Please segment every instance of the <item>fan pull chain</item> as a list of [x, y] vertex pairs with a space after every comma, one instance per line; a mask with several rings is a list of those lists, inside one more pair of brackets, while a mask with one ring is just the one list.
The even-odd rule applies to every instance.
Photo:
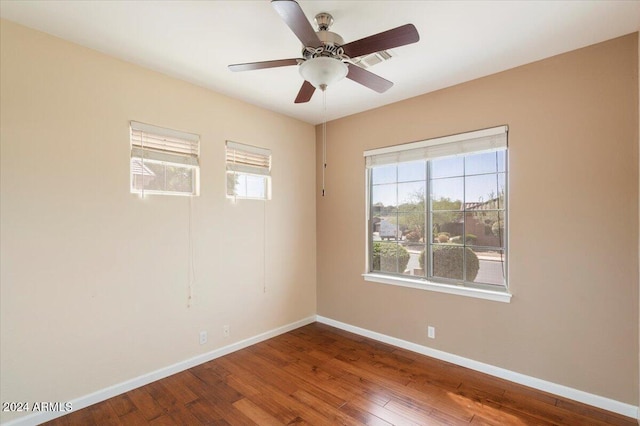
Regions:
[[327, 166], [326, 155], [326, 87], [322, 89], [323, 97], [323, 113], [322, 136], [323, 161], [322, 175], [322, 196], [325, 197], [325, 171]]

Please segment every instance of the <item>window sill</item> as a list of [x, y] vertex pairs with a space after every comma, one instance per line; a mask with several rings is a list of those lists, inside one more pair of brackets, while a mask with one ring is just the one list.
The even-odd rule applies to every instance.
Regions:
[[385, 284], [395, 285], [423, 290], [432, 291], [469, 297], [496, 301], [506, 303], [510, 303], [512, 295], [509, 292], [495, 291], [437, 283], [421, 280], [386, 275], [380, 274], [368, 273], [363, 275], [365, 281], [375, 282]]

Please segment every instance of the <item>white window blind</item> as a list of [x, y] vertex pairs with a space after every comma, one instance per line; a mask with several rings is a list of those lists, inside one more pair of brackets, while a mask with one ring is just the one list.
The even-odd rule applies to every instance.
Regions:
[[199, 135], [159, 127], [142, 123], [131, 121], [131, 130], [132, 158], [143, 158], [153, 160], [170, 162], [195, 166], [198, 166], [199, 146]]
[[199, 167], [199, 135], [160, 127], [139, 122], [131, 121], [130, 126], [131, 158], [131, 191], [135, 193], [145, 193], [195, 195], [198, 191]]
[[367, 168], [389, 164], [393, 164], [451, 156], [494, 151], [507, 148], [507, 125], [432, 139], [422, 141], [365, 151], [366, 164]]
[[231, 141], [226, 141], [226, 148], [227, 196], [231, 198], [264, 199], [262, 200], [270, 199], [271, 185], [270, 179], [271, 167], [271, 151], [267, 149], [239, 143]]
[[232, 171], [264, 175], [269, 175], [271, 167], [271, 151], [267, 149], [257, 147], [238, 143], [237, 142], [227, 141], [226, 146], [226, 164], [227, 170]]

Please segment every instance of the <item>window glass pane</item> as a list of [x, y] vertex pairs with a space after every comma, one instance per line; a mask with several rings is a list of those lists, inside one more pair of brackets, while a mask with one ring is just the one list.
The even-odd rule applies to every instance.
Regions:
[[255, 175], [248, 174], [237, 172], [227, 172], [227, 195], [233, 197], [255, 199], [268, 199], [269, 176]]
[[378, 272], [382, 271], [381, 258], [381, 253], [383, 250], [386, 252], [387, 243], [376, 241], [374, 241], [371, 248], [370, 269], [373, 272]]
[[434, 178], [450, 177], [457, 176], [462, 176], [464, 172], [464, 164], [463, 157], [446, 157], [444, 158], [431, 160], [431, 177]]
[[373, 245], [372, 271], [376, 271], [396, 273], [404, 273], [407, 268], [410, 256], [408, 251], [403, 246], [396, 243], [382, 242], [374, 242]]
[[397, 184], [387, 184], [383, 185], [373, 185], [371, 191], [371, 199], [372, 211], [374, 215], [385, 216], [396, 211], [397, 203]]
[[410, 212], [399, 212], [397, 216], [398, 229], [401, 240], [405, 242], [406, 245], [417, 245], [424, 244], [426, 240], [425, 235], [425, 214], [424, 210], [417, 209]]
[[499, 248], [504, 247], [504, 212], [498, 211], [479, 211], [471, 212], [467, 211], [465, 214], [465, 245], [471, 245], [493, 247]]
[[431, 208], [434, 210], [461, 210], [462, 203], [464, 192], [464, 181], [462, 177], [456, 178], [437, 179], [431, 181]]
[[246, 175], [246, 197], [251, 198], [258, 198], [262, 199], [266, 198], [266, 176]]
[[506, 191], [506, 173], [498, 173], [496, 178], [498, 187], [498, 197], [501, 201], [500, 204], [500, 208], [505, 208], [505, 204], [504, 202]]
[[132, 158], [130, 164], [131, 171], [132, 177], [132, 190], [139, 191], [144, 188], [148, 190], [149, 184], [157, 178], [156, 173], [149, 168], [148, 162], [144, 162], [137, 158]]
[[394, 212], [394, 214], [386, 216], [376, 216], [372, 219], [373, 235], [373, 240], [376, 241], [382, 240], [393, 241], [397, 240], [399, 234], [398, 231], [397, 216]]
[[506, 170], [506, 151], [502, 150], [504, 151], [499, 151], [495, 154], [497, 154], [498, 163], [498, 172], [505, 172]]
[[432, 254], [433, 276], [439, 278], [443, 278], [461, 280], [463, 279], [463, 273], [464, 249], [463, 247], [446, 244], [432, 246]]
[[232, 172], [228, 172], [226, 173], [227, 195], [229, 196], [233, 196], [237, 195], [236, 191], [238, 180], [237, 174], [236, 174]]
[[246, 181], [246, 175], [244, 174], [240, 174], [236, 173], [236, 182], [235, 195], [239, 197], [245, 197], [247, 196], [247, 192], [246, 190], [247, 186]]
[[[488, 250], [473, 249], [473, 253], [478, 257], [478, 269], [477, 274], [471, 282], [496, 285], [505, 285], [505, 265], [506, 261], [504, 251], [502, 250]], [[474, 271], [468, 269], [468, 278], [471, 278], [471, 273]], [[466, 250], [472, 250], [471, 248]]]
[[425, 181], [418, 182], [400, 183], [397, 185], [398, 195], [398, 211], [411, 211], [415, 210], [417, 206], [422, 206], [424, 211], [425, 189]]
[[426, 176], [426, 161], [420, 161], [416, 162], [403, 163], [398, 165], [398, 182], [417, 181], [424, 181]]
[[416, 243], [406, 240], [401, 243], [406, 250], [409, 255], [408, 262], [404, 272], [405, 275], [411, 275], [423, 278], [425, 277], [425, 269], [420, 262], [420, 255], [424, 256], [425, 248], [426, 247], [424, 243]]
[[449, 243], [462, 244], [463, 224], [463, 212], [451, 212], [439, 211], [432, 213], [431, 220], [433, 239], [433, 243]]
[[[414, 276], [418, 276], [425, 279], [428, 275], [428, 268], [427, 253], [426, 246], [423, 246], [416, 256], [415, 252], [412, 252], [411, 249], [415, 249], [415, 247], [410, 248], [410, 252], [411, 256], [409, 264], [409, 267], [412, 271]], [[417, 263], [417, 267], [413, 266]]]
[[[469, 176], [465, 178], [465, 207], [467, 210], [472, 209], [482, 209], [491, 206], [490, 208], [497, 208], [499, 202], [503, 198], [505, 189], [505, 173], [493, 174]], [[504, 203], [498, 208], [504, 208]]]
[[465, 174], [468, 175], [473, 174], [494, 173], [498, 171], [498, 152], [490, 152], [488, 153], [484, 153], [465, 156]]
[[370, 222], [370, 228], [369, 232], [371, 233], [371, 241], [379, 241], [381, 240], [380, 233], [380, 226], [381, 218], [377, 216], [373, 216]]
[[371, 174], [372, 184], [376, 185], [377, 184], [389, 183], [396, 182], [397, 178], [397, 165], [388, 165], [386, 166], [375, 167], [371, 169]]
[[144, 188], [147, 191], [153, 191], [194, 194], [194, 179], [195, 169], [192, 167], [187, 167], [170, 163], [165, 163], [149, 161], [143, 161], [133, 157], [131, 160], [132, 184], [133, 191], [140, 191]]
[[369, 205], [371, 216], [370, 242], [372, 242], [370, 255], [372, 271], [446, 281], [457, 284], [476, 283], [482, 288], [489, 286], [505, 286], [506, 242], [505, 228], [506, 206], [506, 150], [455, 156], [376, 167], [370, 170], [370, 196]]

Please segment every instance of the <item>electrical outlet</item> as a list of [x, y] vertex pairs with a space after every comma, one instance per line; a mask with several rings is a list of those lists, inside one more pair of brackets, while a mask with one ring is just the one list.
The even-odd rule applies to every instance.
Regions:
[[230, 326], [228, 325], [224, 325], [223, 328], [223, 336], [225, 337], [229, 337], [230, 335]]
[[431, 326], [428, 326], [428, 338], [435, 339], [435, 327]]
[[208, 336], [207, 338], [207, 332], [205, 331], [200, 331], [199, 336], [199, 343], [202, 345], [206, 343], [207, 343]]

